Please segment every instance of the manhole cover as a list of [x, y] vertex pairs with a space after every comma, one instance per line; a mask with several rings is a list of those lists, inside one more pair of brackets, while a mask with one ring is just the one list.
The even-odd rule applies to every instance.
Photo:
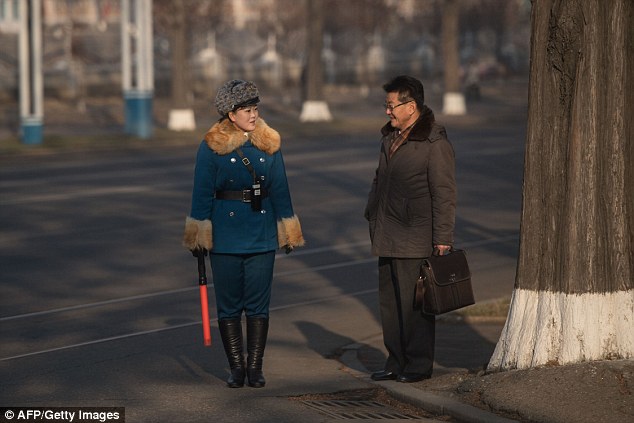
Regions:
[[376, 388], [342, 391], [333, 393], [315, 394], [309, 394], [288, 398], [300, 402], [305, 406], [321, 414], [337, 420], [356, 420], [375, 421], [379, 420], [400, 421], [442, 421], [447, 422], [454, 421], [448, 416], [436, 416], [421, 409], [397, 400], [389, 395], [383, 388]]
[[367, 400], [302, 400], [303, 404], [327, 416], [340, 419], [385, 419], [418, 420], [420, 417], [410, 414], [404, 413], [375, 401]]

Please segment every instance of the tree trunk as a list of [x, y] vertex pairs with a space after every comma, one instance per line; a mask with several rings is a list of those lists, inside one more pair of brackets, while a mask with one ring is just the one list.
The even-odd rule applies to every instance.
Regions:
[[154, 2], [156, 12], [154, 17], [160, 28], [166, 29], [169, 36], [169, 42], [171, 58], [170, 91], [170, 107], [168, 119], [168, 129], [177, 131], [186, 130], [196, 130], [194, 110], [190, 107], [191, 83], [191, 76], [188, 50], [188, 36], [193, 17], [192, 12], [198, 9], [198, 2], [178, 0], [167, 2]]
[[546, 364], [564, 364], [592, 360], [634, 357], [634, 147], [632, 143], [634, 107], [632, 73], [634, 69], [634, 2], [627, 0], [535, 0], [533, 4], [529, 101], [519, 259], [514, 291], [506, 324], [489, 365], [489, 370], [525, 368]]
[[319, 101], [323, 100], [323, 65], [322, 60], [323, 38], [323, 19], [322, 0], [308, 0], [308, 32], [307, 36], [308, 42], [308, 52], [306, 72], [306, 100], [312, 100]]
[[187, 82], [188, 76], [187, 74], [188, 64], [186, 36], [187, 27], [186, 22], [185, 7], [182, 0], [177, 0], [172, 3], [173, 19], [170, 29], [171, 47], [171, 94], [172, 106], [175, 108], [185, 108], [188, 106], [187, 101]]
[[190, 78], [187, 44], [188, 21], [186, 13], [184, 0], [176, 0], [171, 3], [171, 9], [172, 15], [170, 19], [171, 57], [171, 102], [172, 102], [168, 120], [168, 129], [179, 131], [183, 130], [187, 130], [191, 131], [196, 129], [194, 111], [188, 104], [188, 94], [189, 86], [188, 82]]
[[327, 103], [324, 101], [323, 90], [324, 79], [322, 55], [323, 45], [323, 0], [307, 0], [308, 10], [307, 18], [308, 20], [308, 32], [307, 36], [308, 44], [308, 55], [304, 78], [305, 97], [300, 118], [301, 121], [327, 121], [332, 120]]
[[460, 5], [459, 0], [445, 0], [443, 5], [442, 18], [442, 46], [444, 66], [444, 76], [445, 92], [443, 100], [443, 113], [453, 115], [464, 115], [466, 111], [465, 99], [460, 86], [459, 34], [459, 19]]

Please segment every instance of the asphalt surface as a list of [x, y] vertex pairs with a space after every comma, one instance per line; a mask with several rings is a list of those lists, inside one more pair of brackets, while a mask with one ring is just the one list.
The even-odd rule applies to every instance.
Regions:
[[[429, 391], [420, 385], [370, 381], [369, 373], [380, 368], [385, 357], [378, 314], [376, 258], [370, 256], [367, 226], [361, 215], [378, 155], [378, 128], [385, 119], [343, 103], [332, 128], [320, 124], [292, 127], [287, 116], [270, 113], [269, 123], [287, 134], [284, 153], [296, 211], [301, 219], [308, 245], [290, 255], [278, 254], [271, 307], [271, 326], [264, 367], [267, 384], [264, 389], [228, 389], [225, 384], [228, 370], [216, 324], [212, 317], [212, 347], [203, 347], [194, 259], [179, 246], [184, 219], [187, 212], [196, 141], [175, 145], [137, 145], [124, 151], [103, 149], [0, 157], [0, 290], [0, 407], [124, 407], [127, 422], [323, 422], [347, 419], [352, 407], [371, 407], [355, 397], [360, 392], [373, 392], [380, 387], [404, 402], [415, 405], [416, 416], [392, 403], [352, 412], [355, 419], [405, 421], [503, 421], [499, 417]], [[474, 113], [466, 118], [438, 117], [446, 123], [458, 157], [459, 206], [457, 220], [457, 244], [468, 251], [477, 302], [511, 295], [517, 251], [524, 133], [525, 93], [521, 85], [515, 98], [503, 90], [474, 108]], [[435, 375], [476, 371], [485, 365], [495, 346], [502, 323], [439, 323]], [[213, 290], [210, 285], [210, 304], [213, 312]], [[325, 399], [342, 399], [328, 404]]]

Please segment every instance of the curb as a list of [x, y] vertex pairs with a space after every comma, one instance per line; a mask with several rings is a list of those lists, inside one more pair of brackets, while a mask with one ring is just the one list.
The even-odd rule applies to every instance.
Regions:
[[380, 385], [389, 391], [391, 395], [397, 399], [423, 409], [429, 412], [440, 415], [448, 415], [461, 421], [473, 423], [518, 423], [518, 421], [505, 418], [470, 405], [445, 397], [429, 393], [419, 389], [411, 388], [404, 384], [393, 381], [385, 381]]
[[354, 343], [342, 348], [343, 352], [339, 359], [349, 373], [355, 377], [365, 380], [369, 383], [386, 389], [394, 398], [437, 415], [448, 415], [460, 421], [472, 423], [518, 423], [518, 421], [502, 417], [495, 414], [450, 398], [433, 394], [395, 381], [387, 381], [377, 382], [370, 379], [368, 371], [357, 358], [357, 352], [361, 345]]

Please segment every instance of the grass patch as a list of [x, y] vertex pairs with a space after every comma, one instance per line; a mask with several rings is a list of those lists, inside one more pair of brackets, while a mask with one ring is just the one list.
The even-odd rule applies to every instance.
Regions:
[[123, 132], [113, 131], [101, 133], [63, 135], [59, 134], [45, 134], [41, 143], [31, 145], [22, 143], [18, 137], [14, 136], [0, 140], [0, 156], [7, 156], [23, 154], [40, 154], [66, 152], [117, 150], [144, 148], [155, 146], [171, 146], [190, 145], [195, 146], [200, 142], [201, 134], [193, 132], [176, 132], [161, 128], [155, 128], [151, 136], [146, 140]]
[[507, 317], [510, 305], [510, 297], [506, 297], [480, 302], [444, 315], [444, 320], [481, 320], [504, 321]]

